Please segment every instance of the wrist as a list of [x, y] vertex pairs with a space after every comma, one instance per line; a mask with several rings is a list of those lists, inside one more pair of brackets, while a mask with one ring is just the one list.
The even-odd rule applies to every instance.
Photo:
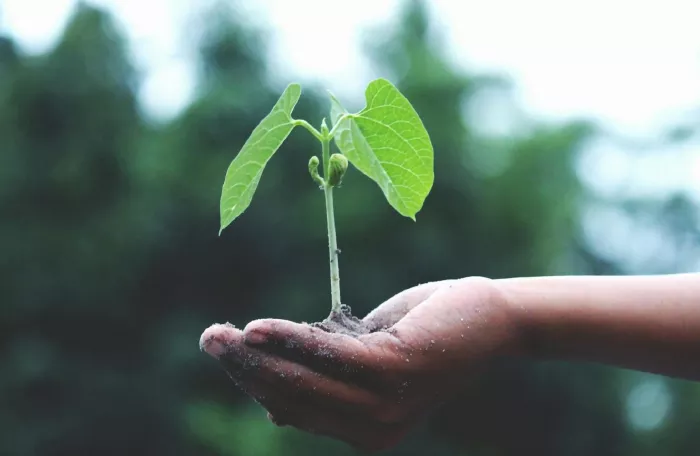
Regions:
[[[532, 344], [527, 314], [519, 303], [514, 300], [514, 296], [507, 283], [499, 279], [490, 279], [482, 277], [468, 277], [458, 280], [458, 286], [463, 286], [463, 292], [471, 296], [467, 301], [469, 308], [464, 310], [468, 316], [468, 320], [480, 322], [472, 329], [483, 328], [488, 335], [483, 338], [491, 348], [487, 350], [494, 355], [507, 357], [530, 356]], [[468, 350], [472, 347], [464, 347]]]
[[539, 324], [537, 319], [538, 313], [533, 304], [533, 299], [522, 292], [522, 282], [528, 279], [493, 279], [493, 285], [497, 292], [498, 299], [505, 310], [509, 320], [511, 334], [508, 346], [511, 355], [526, 357], [544, 357], [543, 347], [547, 345], [543, 341], [545, 330], [543, 325]]

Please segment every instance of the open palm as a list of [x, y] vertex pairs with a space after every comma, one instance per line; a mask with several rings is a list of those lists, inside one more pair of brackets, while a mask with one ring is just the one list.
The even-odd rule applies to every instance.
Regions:
[[463, 385], [468, 374], [484, 360], [512, 349], [514, 332], [504, 301], [491, 281], [482, 277], [424, 284], [399, 293], [370, 313], [364, 320], [373, 329], [372, 333], [355, 338], [284, 320], [268, 319], [252, 321], [242, 332], [229, 325], [213, 325], [202, 334], [201, 347], [219, 360], [236, 383], [268, 410], [270, 419], [278, 425], [290, 425], [303, 430], [336, 438], [360, 448], [374, 450], [389, 447], [397, 443], [419, 419]]

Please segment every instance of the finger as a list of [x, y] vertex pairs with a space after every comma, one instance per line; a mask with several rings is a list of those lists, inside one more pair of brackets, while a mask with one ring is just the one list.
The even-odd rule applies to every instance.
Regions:
[[444, 285], [450, 281], [441, 281], [422, 284], [403, 291], [397, 294], [376, 308], [366, 316], [363, 320], [368, 326], [371, 331], [375, 331], [388, 328], [395, 324], [416, 306], [427, 299], [440, 287]]
[[307, 366], [314, 371], [339, 379], [350, 381], [362, 378], [373, 378], [385, 362], [391, 357], [391, 353], [383, 350], [372, 350], [359, 339], [338, 333], [329, 333], [319, 328], [284, 320], [266, 319], [253, 321], [247, 325], [243, 332], [244, 342], [248, 347], [257, 347]]
[[[386, 414], [384, 408], [378, 408], [376, 401], [352, 386], [334, 382], [315, 373], [303, 366], [296, 365], [287, 360], [273, 357], [243, 344], [243, 332], [228, 325], [213, 325], [204, 332], [200, 340], [200, 347], [221, 362], [225, 370], [242, 389], [270, 412], [271, 418], [276, 424], [293, 426], [302, 430], [332, 437], [366, 450], [376, 450], [392, 446], [405, 434], [404, 427], [393, 418], [402, 414]], [[384, 421], [367, 419], [373, 416], [383, 417]], [[300, 390], [290, 389], [290, 385], [301, 386]]]
[[321, 412], [306, 404], [295, 404], [282, 412], [271, 412], [272, 421], [291, 426], [303, 431], [343, 441], [359, 449], [366, 451], [379, 451], [395, 445], [406, 433], [406, 425], [381, 424], [358, 417], [354, 417], [338, 414]]
[[243, 333], [239, 330], [229, 323], [224, 324], [213, 324], [202, 333], [199, 342], [200, 350], [204, 351], [216, 359], [217, 359], [227, 351], [229, 346], [240, 344], [243, 338]]
[[244, 392], [248, 392], [246, 383], [242, 381], [244, 372], [252, 367], [256, 360], [245, 351], [243, 341], [243, 333], [232, 325], [228, 324], [215, 324], [206, 329], [200, 337], [200, 349], [208, 354], [218, 360], [225, 371], [238, 387], [240, 387]]
[[229, 347], [228, 351], [219, 358], [226, 371], [231, 373], [242, 388], [249, 393], [255, 390], [259, 384], [269, 386], [276, 395], [292, 400], [312, 403], [324, 408], [345, 412], [365, 414], [374, 412], [381, 405], [381, 398], [374, 394], [357, 386], [320, 375], [307, 367], [244, 345], [240, 344]]
[[248, 391], [254, 383], [262, 381], [275, 387], [286, 396], [312, 400], [319, 404], [342, 410], [365, 413], [372, 410], [379, 402], [378, 398], [369, 392], [351, 384], [345, 383], [320, 375], [309, 368], [247, 346], [243, 342], [243, 333], [230, 325], [213, 325], [204, 332], [200, 341], [202, 348], [220, 361], [227, 372], [241, 388]]
[[365, 450], [374, 451], [390, 447], [397, 443], [405, 434], [408, 426], [402, 423], [383, 423], [369, 418], [367, 414], [358, 414], [341, 412], [337, 410], [320, 407], [313, 403], [284, 397], [272, 386], [264, 382], [260, 382], [255, 385], [253, 394], [258, 402], [268, 411], [268, 418], [278, 426], [291, 426], [303, 431], [325, 436], [343, 441], [355, 447]]

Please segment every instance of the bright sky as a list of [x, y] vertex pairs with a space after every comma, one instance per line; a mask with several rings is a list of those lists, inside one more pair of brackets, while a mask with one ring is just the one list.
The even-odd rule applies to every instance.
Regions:
[[[698, 0], [489, 0], [433, 0], [430, 4], [455, 63], [471, 70], [500, 72], [514, 79], [516, 100], [525, 111], [549, 121], [584, 116], [604, 121], [608, 127], [633, 136], [651, 136], [663, 127], [682, 119], [686, 114], [700, 106], [700, 39], [697, 33]], [[395, 17], [400, 0], [354, 0], [350, 2], [331, 2], [319, 0], [253, 0], [238, 3], [254, 23], [265, 27], [281, 85], [296, 77], [320, 82], [339, 95], [351, 98], [361, 96], [365, 84], [374, 76], [363, 57], [358, 41], [366, 28], [387, 23]], [[180, 49], [194, 14], [193, 4], [202, 5], [211, 0], [91, 0], [114, 11], [130, 39], [139, 65], [147, 74], [140, 98], [150, 115], [166, 119], [187, 104], [196, 83], [189, 56]], [[630, 164], [626, 152], [601, 146], [595, 151], [607, 159], [589, 164], [600, 168], [595, 174], [612, 174], [616, 166], [625, 169], [625, 183], [590, 179], [604, 193], [626, 186], [656, 192], [676, 186], [680, 182], [700, 197], [700, 143], [673, 151], [673, 158], [657, 156], [635, 163], [633, 170], [624, 168]], [[0, 22], [2, 29], [11, 33], [29, 53], [45, 51], [59, 34], [76, 0], [0, 0]], [[663, 178], [657, 170], [662, 165], [674, 179]]]

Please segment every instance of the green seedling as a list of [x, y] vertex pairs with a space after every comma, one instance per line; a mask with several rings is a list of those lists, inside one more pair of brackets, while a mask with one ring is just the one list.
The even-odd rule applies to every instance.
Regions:
[[[341, 304], [338, 250], [334, 213], [333, 192], [340, 184], [350, 164], [377, 183], [390, 205], [400, 214], [414, 221], [432, 187], [434, 179], [433, 148], [428, 134], [420, 118], [410, 103], [395, 86], [385, 79], [376, 79], [368, 85], [365, 92], [366, 107], [357, 113], [348, 113], [334, 96], [330, 95], [330, 117], [332, 125], [330, 130], [324, 117], [318, 130], [306, 121], [292, 118], [293, 111], [301, 95], [301, 86], [295, 83], [288, 85], [270, 113], [260, 122], [228, 168], [223, 186], [220, 205], [221, 232], [246, 210], [250, 204], [266, 165], [295, 127], [299, 126], [308, 130], [321, 144], [321, 160], [313, 155], [308, 162], [308, 170], [313, 180], [324, 193], [328, 229], [331, 292], [331, 315], [318, 325], [326, 330], [354, 334], [367, 332], [359, 320], [351, 316], [349, 307]], [[331, 154], [331, 142], [335, 143], [338, 153]]]

